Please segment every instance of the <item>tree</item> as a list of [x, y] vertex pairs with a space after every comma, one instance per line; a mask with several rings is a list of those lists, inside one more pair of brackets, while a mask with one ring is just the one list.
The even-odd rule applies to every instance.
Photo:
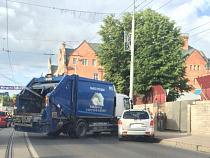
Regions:
[[[187, 85], [188, 79], [184, 79], [185, 73], [185, 62], [186, 56], [182, 56], [181, 49], [184, 43], [181, 37], [179, 28], [175, 26], [175, 22], [170, 20], [169, 18], [158, 13], [148, 8], [147, 10], [139, 12], [135, 14], [135, 32], [134, 77], [134, 90], [142, 96], [154, 85], [161, 85], [165, 89], [169, 89], [169, 94], [167, 97], [167, 101], [173, 101], [180, 96], [179, 92], [187, 91], [191, 90], [191, 87]], [[116, 85], [116, 88], [119, 92], [128, 94], [129, 88], [130, 58], [130, 53], [124, 52], [123, 48], [124, 44], [124, 31], [128, 32], [131, 31], [131, 24], [132, 16], [129, 14], [125, 14], [121, 21], [116, 19], [112, 15], [103, 20], [104, 24], [99, 32], [102, 37], [102, 43], [100, 47], [99, 55], [100, 63], [104, 68], [106, 72], [105, 79], [112, 82]]]

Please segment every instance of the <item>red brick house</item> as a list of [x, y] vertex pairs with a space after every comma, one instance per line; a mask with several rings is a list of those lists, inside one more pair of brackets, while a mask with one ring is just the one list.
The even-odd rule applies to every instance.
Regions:
[[69, 74], [67, 75], [75, 74], [80, 75], [78, 76], [99, 80], [103, 80], [104, 73], [103, 71], [103, 67], [99, 65], [99, 63], [97, 55], [97, 46], [100, 44], [94, 43], [88, 43], [84, 40], [76, 49], [72, 49], [68, 48], [65, 47], [65, 43], [62, 43], [61, 49], [59, 50], [58, 55], [58, 66], [51, 65], [51, 61], [49, 59], [48, 66], [48, 73], [51, 73], [57, 76], [58, 75], [62, 75]]
[[195, 89], [201, 89], [198, 83], [197, 82], [197, 78], [199, 77], [208, 75], [210, 72], [210, 59], [208, 59], [202, 51], [198, 51], [198, 50], [188, 45], [188, 36], [184, 36], [185, 44], [184, 48], [183, 46], [182, 54], [184, 55], [188, 55], [188, 56], [185, 62], [186, 66], [186, 72], [185, 77], [189, 79], [189, 80], [188, 84], [193, 86], [195, 88], [191, 92], [194, 92]]

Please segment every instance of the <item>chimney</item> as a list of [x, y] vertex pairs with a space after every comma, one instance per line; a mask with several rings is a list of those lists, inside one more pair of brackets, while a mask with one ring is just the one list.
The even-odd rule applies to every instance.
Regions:
[[181, 36], [184, 40], [184, 46], [181, 48], [184, 50], [188, 50], [188, 44], [189, 34], [187, 33], [182, 33]]

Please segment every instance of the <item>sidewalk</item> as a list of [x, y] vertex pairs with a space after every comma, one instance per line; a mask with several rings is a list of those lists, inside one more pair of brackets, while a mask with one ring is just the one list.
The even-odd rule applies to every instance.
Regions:
[[155, 131], [155, 134], [156, 142], [158, 142], [162, 144], [167, 145], [175, 146], [181, 148], [197, 151], [203, 152], [207, 152], [210, 153], [210, 136], [203, 136], [187, 135], [187, 133], [183, 133], [167, 131], [158, 132], [160, 131]]

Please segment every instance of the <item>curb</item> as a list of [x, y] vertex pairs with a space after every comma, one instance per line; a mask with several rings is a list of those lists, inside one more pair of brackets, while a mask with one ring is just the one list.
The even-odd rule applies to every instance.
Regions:
[[176, 147], [190, 150], [202, 152], [210, 153], [210, 147], [208, 147], [200, 145], [193, 144], [182, 142], [175, 141], [171, 140], [156, 138], [155, 137], [155, 142], [158, 143], [165, 145], [167, 145]]

